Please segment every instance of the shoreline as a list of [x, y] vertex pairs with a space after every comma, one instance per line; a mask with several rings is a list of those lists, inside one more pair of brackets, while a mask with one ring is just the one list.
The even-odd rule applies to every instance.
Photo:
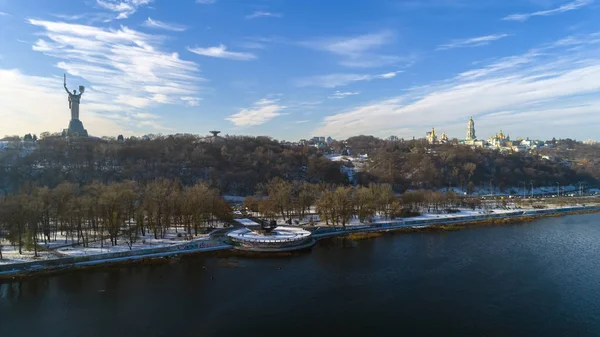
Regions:
[[[400, 220], [342, 228], [338, 227], [317, 227], [313, 232], [314, 241], [338, 237], [344, 237], [356, 240], [375, 238], [387, 233], [415, 233], [424, 232], [455, 231], [463, 229], [510, 224], [526, 223], [544, 218], [596, 213], [600, 212], [600, 206], [573, 206], [573, 207], [518, 211], [506, 213], [488, 214], [473, 216], [451, 216], [440, 219], [435, 218], [426, 220], [413, 219], [409, 218]], [[209, 245], [189, 243], [157, 249], [133, 251], [84, 257], [73, 257], [0, 265], [0, 282], [9, 282], [31, 277], [44, 276], [64, 272], [90, 269], [105, 266], [115, 267], [121, 265], [144, 263], [155, 263], [164, 261], [169, 258], [212, 252], [226, 251], [230, 254], [244, 255], [244, 251], [238, 251], [231, 245], [212, 241]], [[263, 254], [278, 254], [278, 251]]]

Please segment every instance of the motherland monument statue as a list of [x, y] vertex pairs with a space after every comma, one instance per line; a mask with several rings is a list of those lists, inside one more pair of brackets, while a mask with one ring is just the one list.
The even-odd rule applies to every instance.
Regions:
[[68, 95], [69, 107], [71, 111], [71, 118], [68, 129], [63, 130], [63, 135], [68, 136], [88, 136], [87, 130], [85, 130], [82, 123], [79, 119], [79, 108], [81, 97], [84, 92], [85, 88], [84, 86], [79, 86], [79, 95], [76, 90], [71, 93], [67, 87], [66, 80], [66, 74], [64, 74], [64, 88]]

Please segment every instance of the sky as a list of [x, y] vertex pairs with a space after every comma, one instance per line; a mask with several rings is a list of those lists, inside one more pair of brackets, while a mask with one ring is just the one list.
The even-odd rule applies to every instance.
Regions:
[[70, 117], [67, 95], [63, 88], [63, 73], [70, 91], [84, 84], [79, 116], [90, 135], [99, 136], [190, 133], [207, 135], [209, 130], [221, 130], [223, 134], [264, 135], [291, 141], [318, 136], [330, 136], [338, 140], [362, 134], [383, 137], [394, 135], [402, 138], [423, 137], [431, 128], [462, 140], [466, 135], [468, 118], [474, 117], [477, 137], [484, 140], [501, 130], [513, 137], [540, 139], [563, 138], [600, 140], [600, 1], [586, 0], [307, 0], [0, 0], [0, 136], [27, 133], [58, 132], [67, 127]]

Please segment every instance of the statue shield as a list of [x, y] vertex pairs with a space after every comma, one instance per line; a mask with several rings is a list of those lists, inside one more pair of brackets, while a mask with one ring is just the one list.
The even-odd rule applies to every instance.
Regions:
[[80, 93], [83, 93], [85, 89], [85, 87], [83, 86], [79, 86], [79, 89]]

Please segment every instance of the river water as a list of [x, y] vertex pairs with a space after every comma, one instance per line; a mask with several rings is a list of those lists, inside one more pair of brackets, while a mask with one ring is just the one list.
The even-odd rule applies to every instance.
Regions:
[[540, 220], [529, 224], [478, 228], [449, 232], [393, 234], [367, 240], [334, 239], [320, 242], [310, 252], [275, 258], [261, 258], [198, 256], [183, 258], [175, 263], [130, 266], [71, 272], [0, 285], [0, 336], [328, 336], [379, 336], [420, 335], [443, 336], [600, 336], [600, 215], [592, 214]]

